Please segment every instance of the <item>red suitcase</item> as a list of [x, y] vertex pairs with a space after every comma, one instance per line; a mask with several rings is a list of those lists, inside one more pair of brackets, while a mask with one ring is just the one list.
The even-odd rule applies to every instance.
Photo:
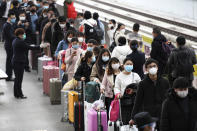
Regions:
[[53, 78], [59, 78], [59, 67], [51, 65], [47, 65], [49, 66], [43, 66], [43, 93], [47, 95], [50, 95], [50, 84], [49, 86], [50, 82], [50, 79]]

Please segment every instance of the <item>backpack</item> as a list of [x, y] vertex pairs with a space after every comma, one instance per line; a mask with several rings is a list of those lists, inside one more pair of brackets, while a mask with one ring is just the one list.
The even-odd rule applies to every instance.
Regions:
[[166, 41], [168, 42], [163, 42], [162, 44], [162, 48], [166, 58], [168, 58], [169, 57], [171, 52], [175, 47], [170, 41]]
[[[122, 98], [121, 99], [121, 105], [128, 106], [130, 106], [134, 104], [134, 102], [136, 94], [138, 84], [136, 83], [131, 83], [133, 84], [129, 84], [126, 88], [124, 92], [124, 94]], [[134, 92], [133, 94], [129, 94], [129, 93], [132, 88]]]
[[90, 39], [94, 39], [98, 41], [101, 41], [103, 39], [104, 35], [104, 33], [102, 29], [101, 29], [99, 24], [93, 26], [93, 27], [87, 24], [85, 24], [85, 36], [89, 38]]
[[96, 82], [92, 81], [91, 81], [87, 83], [85, 89], [85, 99], [88, 103], [92, 103], [97, 100], [99, 100], [100, 96], [100, 84]]

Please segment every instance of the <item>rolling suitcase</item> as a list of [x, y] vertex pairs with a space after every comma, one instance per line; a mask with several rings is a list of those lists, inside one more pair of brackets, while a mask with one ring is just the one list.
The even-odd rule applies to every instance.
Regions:
[[97, 111], [93, 109], [90, 109], [88, 112], [88, 131], [107, 131], [107, 112], [105, 111]]
[[59, 104], [61, 104], [61, 89], [62, 85], [61, 84], [61, 80], [60, 80], [57, 78], [51, 78], [50, 81], [50, 101], [52, 105]]
[[30, 53], [30, 60], [32, 68], [32, 70], [37, 70], [38, 68], [38, 57], [42, 56], [41, 55], [41, 54], [40, 50], [31, 50]]
[[74, 125], [75, 131], [84, 131], [84, 103], [82, 102], [75, 102], [74, 107]]
[[61, 102], [63, 113], [61, 121], [63, 122], [67, 122], [68, 120], [68, 92], [70, 91], [65, 90], [61, 90]]
[[51, 94], [50, 93], [50, 87], [49, 82], [50, 84], [49, 80], [52, 78], [59, 78], [59, 71], [58, 67], [54, 66], [43, 66], [43, 93], [47, 95]]
[[39, 57], [38, 60], [38, 71], [37, 72], [38, 76], [38, 80], [42, 81], [43, 79], [43, 66], [46, 66], [48, 62], [48, 61], [52, 61], [52, 58], [47, 56], [42, 56], [44, 57]]
[[69, 115], [68, 119], [69, 117], [69, 122], [74, 123], [74, 103], [77, 102], [78, 102], [78, 96], [79, 96], [78, 92], [74, 91], [70, 91], [68, 94], [68, 117]]

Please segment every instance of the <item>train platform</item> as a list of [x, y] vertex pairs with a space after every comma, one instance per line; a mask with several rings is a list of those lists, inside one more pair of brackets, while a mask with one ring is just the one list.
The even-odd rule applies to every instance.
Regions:
[[[72, 125], [68, 123], [62, 122], [61, 123], [62, 109], [61, 105], [51, 105], [50, 102], [49, 97], [43, 94], [42, 83], [43, 82], [38, 82], [37, 78], [37, 74], [34, 70], [30, 73], [26, 73], [25, 71], [23, 82], [23, 86], [22, 84], [24, 94], [29, 98], [25, 99], [15, 99], [13, 95], [13, 88], [14, 82], [7, 82], [4, 80], [0, 80], [0, 92], [4, 92], [4, 95], [0, 95], [0, 131], [72, 131], [74, 130]], [[5, 52], [3, 43], [0, 43], [0, 54], [1, 52], [0, 59], [0, 69], [5, 70], [6, 53]]]

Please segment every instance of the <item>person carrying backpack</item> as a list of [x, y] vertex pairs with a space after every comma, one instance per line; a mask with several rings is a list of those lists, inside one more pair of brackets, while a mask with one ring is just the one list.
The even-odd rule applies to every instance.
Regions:
[[197, 63], [196, 58], [196, 56], [194, 50], [186, 46], [186, 41], [184, 37], [182, 36], [178, 36], [176, 40], [177, 44], [177, 48], [174, 49], [171, 54], [168, 61], [168, 66], [169, 70], [170, 80], [171, 86], [173, 82], [173, 81], [180, 76], [185, 77], [189, 80], [190, 86], [192, 85], [192, 82], [194, 78], [193, 74], [194, 70], [193, 65]]

